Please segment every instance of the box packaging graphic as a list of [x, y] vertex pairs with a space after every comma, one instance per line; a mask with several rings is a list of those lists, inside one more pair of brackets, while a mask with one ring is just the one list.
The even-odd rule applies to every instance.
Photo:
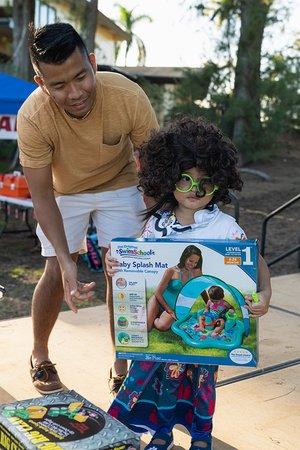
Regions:
[[106, 449], [115, 450], [138, 450], [140, 446], [138, 436], [124, 425], [91, 403], [74, 391], [70, 390], [37, 398], [0, 405], [0, 449], [11, 450], [34, 450], [38, 449], [49, 450], [69, 449], [76, 450], [102, 450]]
[[[113, 294], [116, 353], [119, 358], [165, 362], [171, 362], [255, 366], [258, 362], [258, 324], [255, 319], [249, 318], [248, 311], [245, 307], [245, 296], [254, 294], [257, 289], [258, 246], [256, 240], [206, 240], [138, 239], [118, 238], [111, 241], [111, 254], [120, 262], [119, 271], [113, 278]], [[171, 280], [161, 296], [174, 312], [175, 316], [173, 323], [164, 331], [158, 330], [153, 322], [153, 297], [166, 271], [175, 266], [176, 278]], [[186, 266], [185, 273], [189, 275], [185, 284], [181, 279], [186, 256], [194, 247], [202, 260], [202, 268], [199, 275], [189, 278], [190, 272]], [[217, 288], [223, 294], [221, 302], [208, 308], [207, 299], [212, 287]], [[164, 311], [161, 305], [156, 311], [158, 318]]]

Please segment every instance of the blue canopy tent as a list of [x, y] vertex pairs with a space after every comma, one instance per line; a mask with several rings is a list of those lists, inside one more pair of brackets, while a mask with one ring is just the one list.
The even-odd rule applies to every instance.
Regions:
[[13, 145], [11, 154], [8, 160], [8, 170], [14, 170], [18, 162], [18, 148], [16, 142], [17, 138], [17, 134], [15, 126], [16, 124], [16, 117], [19, 109], [28, 96], [37, 88], [37, 84], [25, 81], [21, 79], [2, 73], [0, 73], [0, 142], [9, 140]]
[[16, 115], [18, 111], [22, 104], [31, 93], [38, 87], [36, 83], [31, 83], [15, 77], [13, 77], [3, 73], [0, 73], [0, 114], [11, 115]]

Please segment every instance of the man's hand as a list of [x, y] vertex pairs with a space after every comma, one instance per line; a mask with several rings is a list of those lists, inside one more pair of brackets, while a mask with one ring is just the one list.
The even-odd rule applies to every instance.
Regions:
[[65, 300], [71, 310], [76, 314], [78, 310], [73, 302], [72, 298], [73, 298], [79, 301], [83, 301], [91, 298], [94, 294], [94, 290], [95, 282], [83, 283], [77, 280], [77, 265], [75, 261], [71, 260], [69, 265], [62, 270], [62, 280], [64, 288]]
[[66, 301], [72, 311], [76, 313], [77, 309], [74, 304], [72, 300], [72, 297], [79, 301], [82, 301], [87, 300], [92, 297], [95, 293], [93, 289], [95, 286], [95, 282], [85, 283], [84, 283], [77, 281], [77, 289], [74, 291], [73, 289], [70, 293], [71, 298], [67, 301], [67, 298]]

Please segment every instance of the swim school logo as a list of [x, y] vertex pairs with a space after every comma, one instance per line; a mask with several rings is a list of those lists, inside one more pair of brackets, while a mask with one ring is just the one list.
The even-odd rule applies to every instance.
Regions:
[[145, 250], [140, 249], [138, 246], [130, 245], [125, 245], [121, 246], [117, 246], [116, 253], [121, 257], [128, 258], [133, 258], [148, 259], [153, 256], [155, 255], [155, 253], [153, 249]]

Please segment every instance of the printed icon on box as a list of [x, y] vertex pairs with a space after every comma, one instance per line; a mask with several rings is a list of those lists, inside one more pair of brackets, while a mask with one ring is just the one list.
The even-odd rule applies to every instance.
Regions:
[[127, 282], [123, 277], [122, 279], [121, 277], [116, 280], [116, 285], [119, 289], [123, 289], [126, 288], [127, 284]]
[[122, 344], [124, 345], [129, 344], [130, 340], [130, 336], [126, 333], [124, 332], [120, 332], [122, 333], [119, 333], [118, 337], [118, 341]]
[[118, 298], [122, 300], [123, 298], [124, 300], [126, 296], [125, 293], [121, 292], [118, 294]]
[[121, 312], [125, 312], [126, 310], [126, 306], [124, 304], [120, 304], [119, 306], [118, 304], [118, 310]]
[[119, 318], [117, 322], [119, 328], [127, 328], [128, 326], [128, 319], [127, 321], [126, 317], [122, 317], [124, 316], [120, 317]]

